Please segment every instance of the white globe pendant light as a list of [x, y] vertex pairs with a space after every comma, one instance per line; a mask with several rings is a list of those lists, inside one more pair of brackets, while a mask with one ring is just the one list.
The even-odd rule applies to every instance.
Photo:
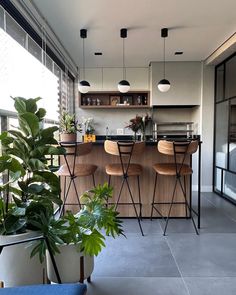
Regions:
[[79, 81], [78, 85], [78, 89], [80, 93], [87, 93], [90, 89], [90, 84], [89, 82], [85, 80], [85, 62], [84, 45], [84, 39], [87, 38], [87, 30], [85, 29], [81, 29], [80, 32], [80, 37], [82, 38], [83, 42], [83, 78], [84, 80]]
[[130, 89], [130, 83], [126, 80], [126, 76], [125, 59], [125, 38], [127, 38], [127, 30], [126, 28], [122, 28], [120, 31], [120, 36], [123, 40], [123, 80], [121, 80], [118, 84], [118, 90], [122, 93], [127, 93]]
[[164, 38], [164, 46], [163, 54], [164, 58], [163, 63], [164, 76], [163, 74], [164, 78], [161, 80], [160, 80], [157, 86], [159, 90], [159, 91], [163, 92], [167, 92], [170, 88], [170, 82], [166, 79], [165, 78], [165, 38], [168, 37], [168, 29], [166, 28], [162, 28], [161, 31], [161, 37]]

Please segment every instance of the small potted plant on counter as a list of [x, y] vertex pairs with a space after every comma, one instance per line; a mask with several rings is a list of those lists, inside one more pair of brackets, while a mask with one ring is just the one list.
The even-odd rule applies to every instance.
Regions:
[[65, 142], [76, 142], [77, 136], [77, 131], [82, 132], [81, 125], [82, 124], [79, 124], [75, 117], [75, 114], [69, 114], [68, 112], [64, 112], [61, 116], [60, 123], [60, 141]]
[[[22, 240], [39, 235], [38, 231], [33, 224], [40, 214], [53, 215], [54, 205], [61, 205], [60, 194], [60, 184], [59, 179], [54, 173], [57, 167], [48, 165], [48, 156], [56, 156], [64, 153], [64, 149], [58, 147], [58, 143], [54, 138], [54, 133], [59, 129], [56, 126], [43, 129], [43, 121], [47, 112], [42, 108], [38, 108], [37, 103], [40, 98], [27, 99], [16, 96], [14, 105], [17, 112], [19, 125], [18, 129], [11, 130], [4, 132], [0, 135], [0, 139], [2, 147], [2, 154], [0, 158], [0, 175], [7, 174], [9, 179], [4, 183], [0, 185], [0, 244], [4, 244]], [[37, 259], [30, 260], [30, 253], [33, 248], [22, 244], [12, 247], [3, 248], [0, 258], [0, 278], [4, 281], [6, 286], [29, 284], [42, 283], [43, 279], [43, 267]]]

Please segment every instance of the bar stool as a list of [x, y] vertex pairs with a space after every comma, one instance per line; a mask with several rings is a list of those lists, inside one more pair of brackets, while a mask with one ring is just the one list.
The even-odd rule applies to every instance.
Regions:
[[[95, 178], [94, 174], [97, 169], [97, 166], [92, 164], [84, 164], [76, 163], [76, 159], [79, 157], [90, 153], [92, 149], [92, 142], [85, 143], [69, 142], [60, 142], [60, 145], [66, 149], [64, 156], [65, 164], [61, 165], [57, 173], [59, 176], [64, 177], [63, 203], [60, 209], [60, 217], [64, 209], [65, 205], [76, 205], [78, 204], [66, 203], [71, 186], [73, 184], [75, 190], [75, 194], [80, 208], [81, 210], [81, 206], [75, 180], [77, 177], [92, 176], [93, 185], [95, 188]], [[70, 180], [67, 186], [67, 178]]]
[[[155, 180], [153, 196], [151, 212], [151, 218], [152, 220], [154, 208], [163, 218], [163, 216], [160, 212], [155, 205], [162, 204], [170, 204], [170, 205], [165, 225], [164, 234], [165, 236], [173, 204], [184, 204], [186, 212], [186, 218], [188, 214], [188, 210], [194, 226], [197, 235], [198, 231], [194, 220], [192, 216], [192, 212], [196, 213], [192, 208], [189, 203], [187, 199], [186, 184], [186, 176], [192, 175], [193, 171], [190, 165], [185, 163], [185, 161], [188, 155], [191, 155], [197, 151], [198, 147], [198, 141], [178, 141], [180, 142], [175, 141], [159, 140], [157, 147], [159, 152], [165, 155], [172, 156], [174, 159], [174, 163], [158, 163], [152, 166], [155, 171]], [[157, 180], [157, 175], [168, 176], [175, 176], [175, 182], [171, 200], [171, 202], [155, 202], [155, 196]], [[178, 183], [180, 187], [184, 198], [184, 202], [175, 202], [174, 199], [177, 186]], [[181, 179], [183, 179], [183, 183], [182, 183]]]
[[[104, 144], [104, 148], [107, 153], [115, 156], [119, 156], [120, 163], [109, 164], [105, 166], [105, 170], [109, 177], [109, 181], [108, 182], [110, 186], [111, 176], [117, 176], [122, 177], [122, 181], [117, 201], [116, 202], [115, 209], [119, 205], [133, 205], [135, 213], [140, 229], [142, 235], [144, 235], [140, 221], [142, 217], [142, 206], [140, 188], [140, 181], [139, 177], [142, 172], [142, 166], [139, 164], [131, 163], [131, 159], [133, 155], [140, 155], [144, 150], [145, 146], [145, 142], [127, 142], [120, 141], [116, 142], [114, 141], [106, 140]], [[137, 176], [138, 194], [138, 202], [135, 203], [130, 187], [128, 179], [133, 176]], [[130, 196], [131, 202], [125, 203], [119, 203], [121, 195], [124, 185], [126, 183]], [[139, 215], [137, 210], [136, 205], [139, 205]]]

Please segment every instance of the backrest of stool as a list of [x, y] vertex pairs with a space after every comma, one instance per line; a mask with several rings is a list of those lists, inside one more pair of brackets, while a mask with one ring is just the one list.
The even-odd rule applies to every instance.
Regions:
[[106, 140], [104, 144], [104, 148], [106, 152], [112, 155], [119, 156], [122, 168], [123, 174], [123, 175], [127, 177], [132, 155], [140, 155], [144, 150], [145, 146], [145, 142], [124, 141], [117, 141], [119, 142], [114, 141]]
[[107, 153], [112, 155], [119, 156], [120, 156], [119, 148], [118, 145], [119, 142], [120, 146], [120, 150], [125, 156], [125, 153], [129, 153], [131, 151], [131, 147], [130, 144], [133, 143], [132, 155], [138, 155], [144, 152], [145, 146], [145, 142], [141, 142], [125, 141], [116, 141], [106, 140], [104, 143], [104, 148]]
[[180, 154], [185, 155], [183, 154], [190, 155], [196, 152], [198, 148], [198, 141], [174, 141], [160, 140], [158, 143], [157, 147], [159, 152], [166, 155], [173, 156], [176, 154]]
[[198, 147], [198, 141], [174, 141], [160, 140], [158, 143], [157, 147], [159, 152], [166, 155], [170, 156], [174, 156], [174, 161], [176, 173], [177, 176], [181, 175], [182, 169], [187, 155], [191, 155], [197, 151]]

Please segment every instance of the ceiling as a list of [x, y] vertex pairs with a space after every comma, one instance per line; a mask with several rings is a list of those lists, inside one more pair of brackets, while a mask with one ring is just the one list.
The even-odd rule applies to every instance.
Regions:
[[[125, 42], [126, 67], [147, 67], [151, 61], [163, 61], [163, 40], [160, 36], [160, 30], [164, 27], [169, 28], [169, 35], [166, 41], [166, 61], [197, 61], [204, 60], [218, 47], [236, 31], [236, 0], [230, 0], [154, 0], [49, 0], [32, 0], [51, 27], [78, 66], [82, 66], [82, 42], [79, 35], [80, 28], [86, 28], [88, 32], [87, 40], [85, 38], [86, 67], [117, 67], [122, 66], [122, 40], [120, 36], [120, 29], [124, 27], [128, 28], [128, 37]], [[178, 56], [174, 55], [174, 51], [183, 51], [184, 55]], [[93, 56], [96, 51], [102, 52], [103, 56]]]

